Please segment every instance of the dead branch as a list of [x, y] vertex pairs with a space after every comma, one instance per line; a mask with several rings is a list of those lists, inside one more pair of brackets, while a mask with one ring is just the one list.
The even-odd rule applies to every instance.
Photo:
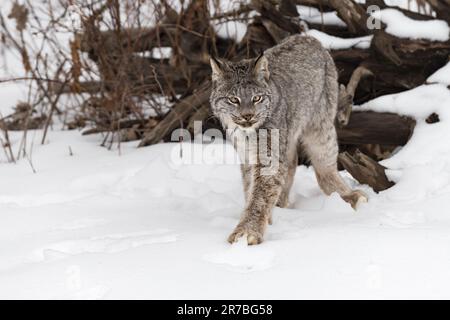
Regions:
[[341, 84], [339, 88], [339, 92], [338, 109], [336, 119], [337, 119], [337, 123], [341, 128], [347, 125], [349, 120], [352, 109], [353, 99], [356, 89], [361, 79], [364, 77], [374, 75], [371, 71], [360, 65], [353, 73], [347, 86]]
[[198, 109], [203, 105], [207, 103], [211, 92], [211, 86], [209, 81], [202, 84], [197, 91], [196, 91], [191, 95], [181, 100], [175, 104], [165, 118], [154, 128], [146, 134], [139, 145], [141, 147], [156, 143], [160, 141], [175, 129], [181, 125], [192, 113], [193, 111]]
[[340, 153], [338, 157], [339, 162], [358, 182], [362, 184], [366, 184], [372, 187], [377, 193], [391, 187], [395, 184], [390, 181], [387, 177], [385, 173], [385, 167], [380, 164], [358, 150], [352, 155], [347, 152]]

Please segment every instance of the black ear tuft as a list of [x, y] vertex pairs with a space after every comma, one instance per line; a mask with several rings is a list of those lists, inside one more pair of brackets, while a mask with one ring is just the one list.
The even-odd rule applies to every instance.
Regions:
[[210, 55], [210, 63], [212, 71], [212, 80], [216, 80], [222, 76], [223, 74], [223, 62], [218, 58], [213, 55]]
[[270, 75], [268, 61], [266, 57], [262, 51], [259, 56], [255, 59], [254, 64], [254, 73], [256, 77], [260, 79], [263, 78], [267, 81], [269, 80]]
[[264, 51], [262, 49], [258, 51], [260, 52], [259, 53], [254, 62], [254, 66], [256, 66], [258, 62], [264, 55]]

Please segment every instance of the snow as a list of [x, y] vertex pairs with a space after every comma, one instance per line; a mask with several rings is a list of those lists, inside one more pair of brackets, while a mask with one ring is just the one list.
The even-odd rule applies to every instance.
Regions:
[[[380, 97], [355, 108], [355, 110], [371, 110], [379, 112], [393, 112], [403, 115], [413, 117], [417, 122], [412, 136], [406, 146], [390, 158], [381, 163], [390, 169], [388, 173], [393, 180], [398, 180], [397, 184], [386, 193], [389, 201], [393, 200], [422, 202], [431, 205], [429, 214], [424, 215], [430, 217], [445, 217], [448, 213], [433, 205], [432, 199], [439, 201], [440, 197], [444, 195], [443, 200], [450, 189], [450, 146], [447, 139], [450, 135], [450, 91], [446, 84], [447, 78], [432, 77], [434, 84], [426, 84], [405, 92]], [[432, 113], [438, 114], [440, 121], [433, 124], [426, 124], [425, 119]], [[439, 75], [447, 69], [448, 65], [437, 71], [434, 75]]]
[[244, 23], [239, 21], [227, 21], [225, 22], [218, 22], [213, 25], [214, 29], [218, 36], [222, 37], [223, 38], [229, 38], [234, 40], [238, 43], [242, 40], [247, 30], [247, 24]]
[[[229, 38], [234, 40], [238, 43], [242, 40], [247, 30], [247, 24], [233, 17], [228, 19], [219, 19], [212, 22], [214, 30], [217, 34], [219, 36], [223, 38]], [[209, 0], [209, 8], [211, 8], [211, 15], [222, 14], [220, 13], [229, 12], [239, 9], [241, 5], [248, 4], [249, 1], [227, 1], [223, 0], [217, 1]], [[249, 17], [255, 16], [257, 11], [253, 10], [249, 12]], [[239, 17], [243, 17], [242, 13]]]
[[13, 112], [13, 108], [16, 103], [18, 98], [26, 101], [26, 96], [27, 89], [25, 86], [21, 85], [8, 86], [0, 84], [0, 96], [2, 101], [0, 104], [0, 118], [8, 115]]
[[366, 36], [354, 38], [341, 38], [329, 35], [325, 33], [315, 29], [311, 29], [304, 32], [305, 35], [311, 36], [315, 38], [320, 41], [322, 45], [327, 49], [332, 50], [338, 50], [350, 48], [354, 47], [355, 48], [365, 49], [369, 48], [373, 36]]
[[[427, 200], [427, 196], [434, 196], [449, 191], [447, 181], [450, 177], [450, 147], [446, 138], [450, 136], [450, 90], [443, 84], [422, 85], [405, 93], [384, 96], [362, 105], [359, 109], [393, 112], [414, 117], [417, 121], [413, 135], [407, 145], [398, 153], [382, 163], [390, 169], [397, 170], [404, 169], [400, 180], [390, 193], [390, 199], [405, 199]], [[440, 122], [433, 124], [427, 124], [424, 120], [433, 112], [439, 114]], [[434, 215], [440, 213], [435, 211]], [[446, 215], [442, 211], [440, 214]]]
[[[405, 0], [384, 0], [384, 3], [389, 6], [395, 6], [411, 11], [429, 15], [430, 13], [434, 13], [431, 7], [428, 3], [423, 1]], [[364, 0], [355, 0], [355, 2], [360, 3], [365, 3], [368, 1]]]
[[173, 53], [173, 49], [170, 47], [156, 47], [151, 50], [152, 51], [147, 51], [136, 53], [137, 56], [152, 58], [157, 59], [168, 59], [172, 57]]
[[401, 38], [418, 39], [424, 39], [434, 41], [449, 41], [450, 29], [446, 21], [440, 20], [435, 20], [421, 21], [412, 19], [406, 16], [400, 11], [393, 9], [384, 9], [382, 10], [373, 12], [372, 15], [375, 18], [380, 20], [387, 25], [386, 32]]
[[[20, 81], [15, 82], [10, 82], [0, 83], [0, 96], [2, 103], [0, 103], [0, 117], [5, 116], [11, 113], [18, 100], [26, 101], [28, 89], [26, 83]], [[17, 78], [23, 76], [23, 68], [20, 57], [9, 48], [9, 46], [0, 46], [0, 81], [13, 78]], [[0, 11], [3, 15], [3, 9]]]
[[[59, 131], [56, 125], [49, 133], [45, 145], [40, 145], [42, 130], [28, 132], [29, 159], [20, 159], [16, 164], [8, 163], [1, 149], [0, 156], [0, 298], [136, 299], [255, 299], [336, 298], [341, 299], [450, 298], [450, 157], [450, 96], [448, 64], [428, 79], [428, 84], [397, 94], [380, 97], [354, 109], [394, 112], [414, 117], [417, 124], [410, 141], [382, 163], [388, 168], [388, 176], [397, 183], [393, 187], [376, 195], [368, 186], [360, 186], [345, 172], [341, 173], [350, 184], [366, 191], [371, 199], [356, 212], [336, 194], [327, 197], [319, 190], [313, 169], [299, 166], [290, 196], [290, 209], [274, 208], [274, 224], [268, 227], [264, 242], [258, 246], [247, 247], [243, 241], [230, 246], [225, 240], [238, 220], [244, 204], [239, 165], [230, 160], [236, 157], [230, 145], [212, 144], [207, 147], [187, 142], [182, 145], [184, 158], [198, 156], [205, 161], [179, 161], [180, 143], [160, 144], [145, 148], [136, 148], [138, 142], [123, 143], [111, 151], [99, 146], [102, 136], [82, 136], [79, 131]], [[6, 113], [24, 93], [23, 83], [2, 83], [0, 87], [0, 111]], [[371, 38], [337, 39], [311, 30], [307, 33], [316, 37], [330, 49], [369, 45]], [[17, 155], [23, 132], [9, 132], [13, 149]], [[439, 115], [440, 122], [428, 125], [425, 120], [433, 111]], [[20, 73], [20, 64], [9, 64], [12, 74]]]
[[433, 74], [427, 79], [427, 83], [436, 83], [436, 82], [445, 84], [450, 85], [450, 60], [445, 66], [437, 71]]
[[318, 24], [331, 25], [337, 26], [346, 27], [345, 22], [340, 19], [337, 15], [336, 11], [328, 12], [321, 12], [316, 8], [301, 5], [297, 5], [297, 10], [300, 15], [300, 18], [310, 23]]
[[[244, 203], [239, 166], [229, 161], [220, 162], [224, 152], [233, 153], [231, 146], [209, 145], [207, 155], [217, 160], [203, 163], [179, 161], [179, 143], [167, 143], [136, 149], [137, 142], [122, 143], [120, 157], [117, 149], [110, 151], [98, 146], [102, 137], [82, 136], [76, 131], [51, 131], [46, 145], [33, 145], [31, 161], [37, 172], [33, 173], [28, 161], [22, 159], [16, 164], [0, 163], [0, 210], [3, 219], [0, 228], [0, 298], [58, 298], [81, 299], [148, 298], [170, 299], [223, 298], [450, 298], [450, 217], [446, 209], [450, 203], [450, 146], [446, 138], [450, 135], [450, 92], [444, 84], [436, 83], [398, 94], [381, 97], [356, 108], [397, 112], [417, 118], [417, 126], [408, 144], [382, 163], [388, 167], [388, 176], [398, 184], [376, 195], [368, 186], [360, 186], [346, 173], [342, 173], [349, 183], [366, 191], [371, 199], [355, 213], [337, 194], [326, 196], [319, 189], [312, 168], [298, 167], [290, 197], [291, 207], [287, 209], [274, 208], [274, 225], [269, 226], [263, 245], [248, 247], [242, 242], [230, 246], [225, 240], [237, 222]], [[198, 155], [202, 146], [185, 142], [183, 148], [185, 157]], [[423, 120], [432, 112], [438, 112], [441, 122], [429, 125]], [[11, 132], [13, 147], [18, 147], [22, 133]], [[30, 135], [39, 142], [42, 132], [31, 131]]]

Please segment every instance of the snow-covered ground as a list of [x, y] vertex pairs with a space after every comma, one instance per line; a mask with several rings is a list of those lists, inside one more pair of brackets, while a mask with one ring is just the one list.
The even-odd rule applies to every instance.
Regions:
[[[329, 197], [322, 195], [311, 168], [299, 167], [291, 194], [291, 209], [275, 208], [273, 225], [269, 227], [263, 245], [247, 247], [243, 242], [230, 246], [225, 239], [238, 220], [244, 202], [238, 165], [224, 164], [180, 164], [177, 158], [179, 144], [162, 144], [137, 150], [135, 142], [121, 144], [121, 154], [98, 146], [101, 137], [86, 137], [75, 131], [51, 131], [46, 145], [34, 144], [31, 161], [37, 173], [33, 173], [29, 160], [21, 160], [16, 164], [0, 163], [0, 298], [301, 298], [450, 298], [450, 126], [450, 90], [443, 84], [430, 84], [396, 95], [381, 97], [359, 108], [391, 110], [416, 117], [418, 124], [410, 142], [384, 163], [389, 169], [389, 176], [398, 183], [389, 190], [376, 194], [366, 186], [360, 186], [370, 194], [370, 201], [355, 212], [335, 194]], [[424, 120], [431, 111], [439, 114], [441, 122], [427, 125]], [[22, 133], [12, 133], [13, 146], [18, 146]], [[42, 132], [36, 130], [29, 135], [39, 142]], [[350, 184], [356, 184], [348, 174], [343, 173]]]
[[[301, 166], [297, 171], [290, 198], [292, 204], [289, 209], [274, 208], [274, 225], [269, 226], [262, 245], [248, 247], [245, 243], [227, 244], [226, 239], [237, 222], [244, 204], [239, 165], [220, 163], [221, 146], [210, 146], [208, 163], [190, 165], [179, 162], [179, 144], [161, 144], [138, 149], [137, 142], [122, 143], [120, 152], [99, 147], [101, 136], [83, 136], [77, 131], [50, 130], [46, 143], [40, 146], [42, 131], [31, 131], [28, 135], [30, 158], [7, 164], [0, 148], [0, 298], [69, 298], [73, 299], [154, 298], [162, 299], [265, 298], [281, 299], [310, 298], [450, 298], [450, 90], [446, 87], [450, 82], [450, 63], [428, 79], [428, 84], [403, 93], [381, 97], [356, 108], [396, 112], [414, 117], [418, 124], [408, 144], [382, 163], [389, 169], [388, 176], [398, 184], [376, 195], [368, 186], [359, 186], [347, 173], [342, 172], [349, 183], [366, 191], [371, 199], [356, 212], [336, 194], [325, 196], [319, 189], [312, 169]], [[7, 114], [17, 99], [26, 97], [25, 88], [17, 83], [0, 84], [0, 112]], [[19, 149], [22, 132], [9, 132], [14, 151]], [[425, 120], [433, 111], [439, 115], [440, 122], [428, 125]], [[184, 144], [184, 156], [192, 145]], [[342, 42], [343, 47], [356, 45]]]

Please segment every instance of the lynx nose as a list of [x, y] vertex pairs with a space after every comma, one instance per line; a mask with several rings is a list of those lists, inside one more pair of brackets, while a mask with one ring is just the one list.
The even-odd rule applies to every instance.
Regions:
[[241, 114], [242, 119], [248, 122], [249, 121], [253, 118], [254, 114], [255, 113], [245, 113]]

